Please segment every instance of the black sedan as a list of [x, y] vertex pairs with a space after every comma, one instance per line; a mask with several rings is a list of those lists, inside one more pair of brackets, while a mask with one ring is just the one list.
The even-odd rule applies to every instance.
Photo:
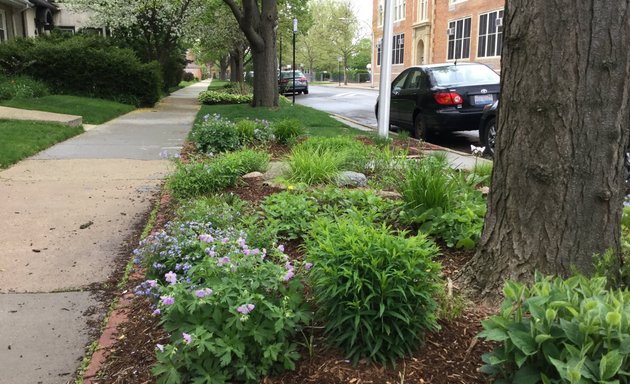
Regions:
[[[302, 72], [296, 70], [295, 73], [295, 80], [293, 76], [294, 72], [292, 71], [284, 71], [280, 72], [278, 85], [279, 87], [279, 92], [282, 94], [291, 92], [309, 94], [308, 82], [306, 78]], [[292, 83], [295, 82], [295, 85]]]
[[[414, 137], [426, 140], [434, 133], [454, 131], [477, 130], [485, 106], [491, 104], [498, 100], [500, 88], [500, 80], [499, 75], [486, 65], [475, 63], [444, 63], [410, 67], [397, 76], [392, 84], [390, 116], [390, 124], [409, 129]], [[378, 100], [375, 110], [378, 117]]]

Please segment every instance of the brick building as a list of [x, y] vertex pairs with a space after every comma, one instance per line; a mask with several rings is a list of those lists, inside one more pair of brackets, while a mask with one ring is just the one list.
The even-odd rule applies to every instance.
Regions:
[[[500, 70], [500, 56], [502, 39], [502, 19], [505, 0], [393, 0], [393, 55], [392, 78], [408, 66], [451, 61], [473, 61], [485, 63], [496, 70]], [[373, 0], [373, 26], [374, 36], [373, 43], [374, 81], [380, 81], [380, 69], [383, 28], [383, 0]]]

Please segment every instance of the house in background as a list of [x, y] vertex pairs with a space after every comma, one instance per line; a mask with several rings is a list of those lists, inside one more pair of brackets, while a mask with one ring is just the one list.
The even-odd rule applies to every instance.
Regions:
[[[500, 57], [502, 45], [502, 19], [505, 0], [393, 0], [393, 47], [392, 78], [398, 75], [403, 69], [413, 65], [460, 61], [473, 61], [485, 63], [496, 70], [500, 71]], [[373, 30], [374, 34], [373, 45], [374, 81], [380, 81], [381, 55], [383, 28], [383, 0], [373, 0]]]
[[78, 13], [68, 9], [62, 4], [58, 4], [49, 0], [0, 0], [0, 43], [18, 37], [33, 37], [48, 33], [54, 29], [58, 29], [67, 32], [74, 33], [81, 29], [97, 34], [102, 35], [106, 33], [106, 28], [94, 28], [90, 23], [90, 15], [85, 13]]

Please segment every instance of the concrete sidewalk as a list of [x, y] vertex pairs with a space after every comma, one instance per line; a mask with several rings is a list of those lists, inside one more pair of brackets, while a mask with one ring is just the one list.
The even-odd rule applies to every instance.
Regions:
[[106, 310], [91, 289], [105, 282], [115, 269], [115, 261], [119, 256], [128, 257], [129, 246], [133, 244], [135, 231], [143, 225], [144, 219], [159, 191], [163, 179], [169, 170], [169, 161], [161, 156], [162, 152], [178, 153], [199, 109], [195, 96], [207, 88], [208, 82], [201, 82], [177, 92], [151, 109], [138, 110], [96, 127], [81, 135], [59, 144], [0, 173], [0, 220], [4, 225], [0, 235], [0, 363], [0, 383], [13, 384], [61, 384], [69, 381], [78, 367], [90, 340], [88, 323], [96, 319]]
[[0, 119], [21, 120], [27, 120], [48, 122], [57, 123], [70, 126], [78, 126], [82, 124], [82, 117], [80, 116], [63, 114], [41, 111], [21, 109], [8, 107], [0, 106]]

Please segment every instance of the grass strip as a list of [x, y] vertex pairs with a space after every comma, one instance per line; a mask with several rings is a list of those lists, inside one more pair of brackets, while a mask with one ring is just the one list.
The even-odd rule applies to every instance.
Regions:
[[114, 118], [132, 111], [136, 108], [132, 105], [124, 104], [109, 100], [85, 97], [66, 95], [50, 95], [38, 98], [14, 99], [3, 101], [1, 105], [9, 107], [58, 113], [82, 116], [84, 124], [101, 124]]
[[313, 136], [331, 137], [341, 135], [349, 135], [353, 136], [360, 135], [369, 135], [369, 133], [350, 127], [343, 123], [333, 118], [327, 113], [308, 107], [300, 105], [293, 105], [282, 102], [278, 108], [253, 107], [245, 104], [215, 105], [202, 105], [197, 117], [196, 123], [201, 121], [205, 115], [209, 115], [218, 114], [222, 117], [235, 121], [243, 119], [263, 119], [272, 122], [285, 119], [297, 119], [302, 121], [307, 131], [308, 135]]
[[0, 155], [0, 168], [5, 168], [19, 161], [51, 146], [83, 132], [83, 127], [72, 127], [59, 124], [42, 122], [11, 120], [0, 120]]

